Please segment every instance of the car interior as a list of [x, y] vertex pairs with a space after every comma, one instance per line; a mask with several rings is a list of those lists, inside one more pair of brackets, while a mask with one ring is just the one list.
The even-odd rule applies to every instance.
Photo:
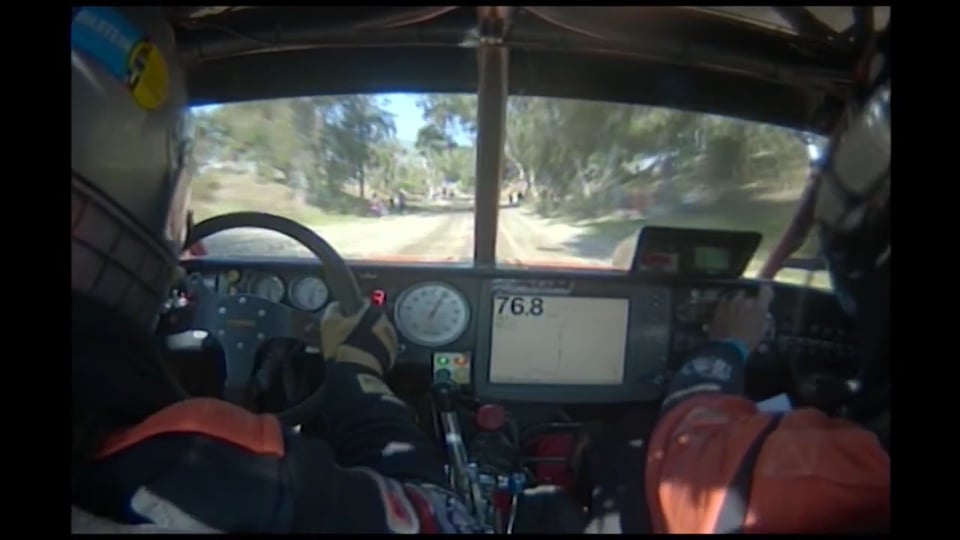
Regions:
[[[888, 19], [888, 12], [864, 7], [479, 7], [170, 7], [187, 71], [190, 96], [197, 105], [334, 94], [388, 92], [450, 92], [476, 95], [475, 185], [471, 200], [473, 246], [470, 260], [457, 262], [348, 256], [318, 228], [267, 212], [233, 212], [192, 222], [182, 264], [184, 277], [172, 291], [158, 328], [168, 364], [190, 395], [225, 398], [299, 428], [315, 413], [324, 378], [318, 327], [324, 306], [335, 300], [350, 314], [368, 301], [384, 310], [397, 329], [402, 349], [387, 382], [446, 458], [449, 481], [491, 533], [520, 533], [517, 504], [500, 504], [493, 493], [502, 488], [553, 486], [576, 492], [577, 445], [592, 426], [616, 424], [628, 411], [659, 408], [670, 376], [689, 353], [707, 341], [707, 327], [718, 299], [743, 290], [752, 295], [765, 280], [744, 276], [762, 241], [760, 231], [674, 226], [644, 226], [632, 237], [625, 267], [506, 262], [497, 258], [498, 217], [503, 211], [505, 112], [509, 96], [527, 95], [661, 106], [753, 120], [825, 137], [850, 91], [852, 68], [869, 35]], [[747, 364], [747, 395], [757, 402], [784, 395], [793, 407], [812, 406], [840, 416], [861, 389], [857, 334], [830, 288], [774, 280], [775, 294], [764, 339]], [[192, 249], [225, 230], [253, 227], [285, 235], [307, 250], [310, 256], [227, 255]], [[391, 231], [385, 224], [379, 242], [391, 243]]]

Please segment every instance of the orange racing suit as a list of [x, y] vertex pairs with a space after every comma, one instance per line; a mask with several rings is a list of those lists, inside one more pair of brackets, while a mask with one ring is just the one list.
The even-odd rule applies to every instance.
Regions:
[[830, 418], [817, 409], [803, 408], [782, 414], [761, 412], [754, 403], [742, 397], [745, 371], [744, 352], [734, 344], [715, 341], [691, 356], [672, 380], [662, 410], [645, 420], [636, 416], [594, 448], [590, 466], [594, 484], [591, 522], [587, 532], [666, 533], [782, 533], [877, 532], [890, 529], [890, 458], [875, 435], [847, 420]]

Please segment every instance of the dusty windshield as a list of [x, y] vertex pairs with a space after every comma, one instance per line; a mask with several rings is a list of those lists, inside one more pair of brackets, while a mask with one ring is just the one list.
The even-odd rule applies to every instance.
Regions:
[[[263, 211], [291, 218], [316, 230], [347, 259], [467, 262], [472, 261], [474, 232], [473, 203], [475, 164], [475, 95], [441, 94], [407, 94], [399, 95], [349, 95], [273, 100], [195, 108], [198, 130], [197, 159], [199, 166], [193, 186], [192, 207], [196, 221], [234, 211]], [[221, 232], [203, 243], [208, 255], [313, 257], [305, 249], [279, 234], [249, 229]]]
[[[504, 166], [497, 236], [498, 265], [627, 268], [631, 262], [636, 231], [645, 224], [762, 232], [764, 240], [746, 275], [754, 275], [794, 210], [809, 171], [812, 137], [794, 130], [724, 117], [662, 108], [579, 100], [513, 96], [508, 103]], [[393, 94], [328, 96], [231, 104], [198, 109], [198, 170], [192, 198], [196, 220], [234, 211], [259, 210], [286, 216], [316, 229], [347, 259], [471, 263], [474, 249], [476, 96], [456, 94]], [[274, 233], [242, 229], [220, 234], [204, 242], [209, 255], [311, 257], [305, 249]], [[828, 287], [827, 275], [787, 269], [777, 279]], [[816, 255], [812, 241], [796, 255], [803, 258]]]
[[[718, 116], [652, 107], [555, 98], [511, 97], [507, 111], [506, 171], [502, 192], [501, 229], [497, 252], [499, 261], [532, 264], [609, 266], [628, 269], [633, 256], [637, 230], [644, 225], [754, 231], [762, 233], [763, 241], [746, 274], [754, 276], [797, 206], [819, 138], [784, 128]], [[778, 280], [807, 283], [807, 271], [783, 270]], [[815, 286], [828, 287], [828, 279], [823, 271], [809, 276]], [[815, 245], [810, 241], [796, 256], [815, 257]]]

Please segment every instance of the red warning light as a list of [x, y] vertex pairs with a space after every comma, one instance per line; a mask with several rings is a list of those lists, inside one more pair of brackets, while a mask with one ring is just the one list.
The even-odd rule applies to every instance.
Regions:
[[382, 307], [385, 301], [386, 295], [385, 291], [381, 289], [374, 289], [370, 295], [371, 302], [378, 307]]

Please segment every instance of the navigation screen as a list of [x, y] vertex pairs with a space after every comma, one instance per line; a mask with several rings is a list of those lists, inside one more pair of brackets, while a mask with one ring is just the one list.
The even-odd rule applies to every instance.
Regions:
[[730, 254], [729, 250], [715, 247], [701, 247], [695, 248], [695, 266], [701, 270], [722, 272], [727, 270], [730, 266]]
[[608, 385], [622, 385], [629, 312], [629, 300], [616, 298], [594, 298], [521, 295], [495, 295], [493, 309], [490, 373], [490, 383], [525, 384]]

